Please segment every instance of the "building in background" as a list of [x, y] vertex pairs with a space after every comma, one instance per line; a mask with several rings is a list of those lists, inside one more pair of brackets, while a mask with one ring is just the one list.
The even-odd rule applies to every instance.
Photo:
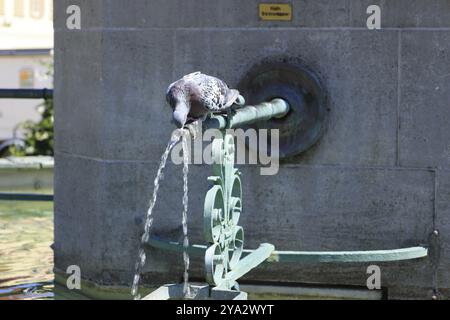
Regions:
[[[0, 0], [0, 88], [52, 88], [52, 80], [48, 73], [48, 69], [52, 61], [53, 37], [53, 0]], [[33, 100], [0, 99], [0, 143], [21, 134], [16, 129], [18, 124], [26, 120], [35, 120], [40, 117], [35, 108], [41, 101]]]

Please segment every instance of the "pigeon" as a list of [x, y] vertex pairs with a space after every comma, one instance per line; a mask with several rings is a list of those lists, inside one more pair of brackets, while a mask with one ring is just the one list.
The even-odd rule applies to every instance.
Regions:
[[234, 104], [239, 105], [244, 105], [244, 100], [238, 90], [229, 88], [225, 82], [215, 77], [203, 74], [200, 72], [195, 72], [187, 75], [169, 86], [166, 95], [166, 99], [173, 111], [173, 120], [179, 128], [183, 128], [187, 124], [199, 120], [203, 121], [211, 113], [217, 113], [230, 112], [231, 108]]

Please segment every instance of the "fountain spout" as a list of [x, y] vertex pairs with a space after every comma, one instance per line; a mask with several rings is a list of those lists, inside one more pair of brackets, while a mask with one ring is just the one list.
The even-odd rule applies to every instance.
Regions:
[[237, 128], [252, 124], [261, 121], [269, 120], [273, 118], [282, 118], [288, 114], [290, 110], [288, 102], [280, 98], [276, 98], [269, 102], [265, 102], [255, 105], [256, 106], [248, 105], [236, 110], [228, 115], [213, 115], [204, 121], [203, 127], [206, 129], [217, 129], [222, 130], [228, 128]]

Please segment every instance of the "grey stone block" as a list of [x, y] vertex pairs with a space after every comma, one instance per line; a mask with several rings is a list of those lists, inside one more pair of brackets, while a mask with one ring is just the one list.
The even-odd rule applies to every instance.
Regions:
[[176, 45], [175, 78], [196, 70], [217, 76], [227, 81], [232, 86], [236, 86], [251, 66], [268, 57], [284, 57], [298, 59], [315, 71], [321, 77], [328, 94], [330, 112], [328, 130], [313, 151], [291, 160], [296, 163], [372, 165], [394, 165], [396, 156], [397, 106], [397, 60], [398, 34], [392, 31], [380, 32], [353, 31], [277, 30], [218, 31], [214, 30], [200, 31], [183, 30], [176, 33]]
[[[67, 8], [72, 5], [80, 6], [81, 14], [81, 29], [84, 30], [95, 28], [99, 28], [103, 26], [103, 16], [105, 11], [109, 5], [103, 0], [59, 0], [54, 2], [54, 26], [55, 30], [62, 31], [68, 31], [66, 24], [67, 18], [70, 16], [67, 13]], [[80, 32], [78, 31], [70, 31], [73, 32]]]
[[244, 194], [244, 213], [242, 217], [243, 224], [246, 228], [248, 245], [254, 247], [261, 241], [273, 243], [278, 250], [365, 250], [388, 249], [411, 246], [426, 242], [432, 227], [434, 187], [434, 180], [432, 172], [418, 170], [362, 169], [322, 166], [307, 167], [288, 166], [280, 168], [278, 176], [260, 176], [255, 168], [243, 170]]
[[[106, 284], [130, 284], [142, 229], [158, 161], [172, 130], [170, 110], [165, 104], [164, 97], [166, 86], [186, 73], [199, 70], [218, 76], [235, 86], [252, 65], [269, 57], [301, 61], [319, 74], [327, 91], [330, 111], [327, 131], [319, 143], [307, 153], [285, 161], [277, 176], [260, 176], [257, 167], [243, 166], [244, 209], [240, 224], [246, 229], [246, 248], [255, 248], [262, 242], [271, 242], [280, 250], [360, 250], [389, 249], [427, 244], [434, 226], [440, 229], [440, 259], [436, 267], [435, 255], [421, 260], [379, 264], [382, 269], [382, 283], [391, 298], [430, 298], [435, 284], [445, 296], [450, 292], [448, 271], [449, 181], [448, 167], [450, 158], [448, 96], [449, 30], [383, 30], [375, 32], [365, 30], [365, 1], [295, 1], [293, 23], [261, 22], [257, 16], [257, 1], [167, 1], [62, 1], [55, 2], [56, 30], [56, 86], [55, 267], [64, 271], [68, 265], [80, 265], [83, 278]], [[367, 277], [365, 264], [289, 265], [265, 264], [249, 274], [246, 279], [365, 286]], [[382, 27], [447, 28], [449, 23], [447, 2], [404, 1], [382, 1]], [[168, 166], [155, 210], [154, 234], [176, 240], [181, 238], [181, 169]], [[191, 166], [189, 228], [191, 243], [203, 243], [202, 226], [203, 203], [211, 168], [204, 166]], [[150, 249], [144, 280], [155, 285], [178, 282], [184, 270], [181, 255]], [[79, 4], [82, 10], [82, 31], [66, 31], [64, 10], [70, 4]], [[191, 276], [199, 279], [204, 277], [203, 258], [192, 258]], [[435, 172], [427, 167], [440, 167], [435, 200]]]
[[158, 160], [167, 142], [174, 127], [171, 123], [171, 111], [164, 100], [167, 87], [172, 81], [172, 60], [170, 56], [172, 49], [172, 33], [168, 31], [145, 30], [137, 32], [129, 31], [105, 32], [56, 32], [57, 52], [56, 100], [58, 107], [56, 112], [57, 150], [80, 155], [103, 159], [123, 159]]
[[55, 215], [54, 219], [55, 227], [54, 260], [55, 268], [65, 272], [68, 266], [73, 265], [80, 266], [82, 277], [86, 279], [100, 280], [103, 266], [103, 253], [105, 242], [103, 225], [103, 195], [101, 179], [102, 172], [95, 166], [95, 162], [56, 154], [55, 171], [55, 198], [54, 205]]
[[[246, 229], [246, 242], [249, 247], [256, 247], [260, 241], [273, 243], [277, 250], [334, 251], [392, 249], [426, 244], [433, 226], [433, 192], [434, 178], [433, 172], [409, 170], [359, 169], [322, 166], [318, 167], [292, 167], [282, 168], [276, 178], [260, 176], [253, 171], [244, 171], [244, 211], [241, 222]], [[248, 278], [252, 279], [306, 283], [345, 284], [365, 287], [368, 276], [366, 270], [368, 265], [375, 264], [380, 266], [382, 273], [382, 286], [388, 288], [390, 298], [411, 297], [426, 299], [431, 297], [433, 269], [428, 258], [418, 260], [393, 263], [342, 264], [295, 264], [275, 265], [271, 264], [256, 270]]]
[[[83, 277], [101, 282], [110, 279], [120, 279], [121, 283], [129, 284], [132, 278], [140, 240], [151, 194], [153, 190], [153, 182], [157, 169], [157, 164], [148, 162], [99, 161], [57, 153], [55, 179], [55, 250], [55, 265], [60, 270], [65, 270], [69, 264], [80, 265]], [[160, 188], [159, 199], [154, 211], [154, 223], [152, 233], [174, 240], [180, 240], [182, 235], [181, 223], [182, 207], [181, 201], [182, 197], [181, 168], [169, 164]], [[190, 206], [189, 227], [192, 241], [198, 243], [202, 240], [203, 197], [208, 187], [206, 176], [207, 172], [192, 165], [190, 174], [199, 178], [190, 180]], [[179, 278], [183, 263], [180, 256], [167, 259], [165, 253], [155, 252], [149, 255], [146, 272], [171, 273]]]
[[439, 256], [437, 272], [437, 286], [446, 299], [450, 299], [450, 276], [449, 272], [450, 260], [450, 185], [450, 171], [446, 170], [439, 170], [437, 173], [437, 191], [436, 208], [437, 212], [436, 219], [436, 228], [439, 232], [440, 255]]
[[[105, 9], [105, 26], [109, 27], [130, 28], [236, 28], [263, 27], [340, 27], [348, 25], [349, 17], [348, 2], [344, 0], [332, 1], [313, 1], [309, 0], [291, 1], [293, 17], [292, 21], [260, 21], [259, 16], [258, 5], [261, 1], [251, 0], [242, 1], [236, 0], [223, 1], [219, 0], [172, 0], [168, 1], [162, 0], [135, 0], [131, 9], [127, 0], [116, 0], [110, 2]], [[267, 3], [286, 3], [286, 1], [275, 0]]]
[[436, 166], [449, 168], [450, 164], [450, 112], [448, 105], [450, 94], [450, 72], [449, 68], [450, 62], [450, 32], [446, 31], [427, 32], [405, 31], [402, 35], [402, 45], [400, 95], [400, 113], [399, 150], [400, 164], [404, 166], [431, 167]]
[[432, 293], [432, 269], [429, 262], [426, 258], [416, 260], [384, 263], [377, 262], [356, 264], [352, 263], [338, 264], [334, 263], [320, 264], [298, 264], [292, 263], [283, 267], [271, 264], [264, 265], [254, 270], [245, 280], [262, 281], [271, 281], [275, 283], [294, 284], [319, 284], [328, 287], [338, 286], [352, 287], [356, 289], [367, 289], [367, 280], [369, 276], [366, 269], [371, 265], [376, 265], [380, 267], [381, 273], [381, 285], [388, 299], [431, 299]]
[[[356, 250], [389, 249], [412, 246], [425, 242], [432, 226], [434, 186], [433, 176], [429, 171], [337, 168], [333, 167], [308, 167], [282, 167], [279, 175], [274, 177], [260, 176], [258, 167], [243, 167], [244, 195], [244, 210], [240, 223], [246, 230], [246, 248], [255, 248], [262, 242], [272, 242], [278, 250]], [[103, 279], [107, 273], [109, 279], [120, 277], [131, 280], [142, 224], [137, 223], [144, 217], [152, 189], [152, 182], [157, 168], [155, 164], [144, 162], [112, 161], [108, 162], [87, 160], [58, 154], [56, 173], [56, 197], [57, 223], [55, 256], [56, 265], [61, 270], [72, 261], [81, 261], [85, 277]], [[154, 214], [154, 234], [173, 240], [181, 240], [181, 168], [169, 165], [164, 176]], [[276, 274], [277, 280], [353, 284], [365, 277], [364, 273], [351, 276], [359, 266], [308, 267], [291, 264], [287, 265], [271, 265], [250, 274], [250, 278], [266, 277], [273, 281]], [[210, 173], [209, 168], [202, 166], [191, 166], [189, 228], [191, 243], [203, 244], [202, 219], [204, 197], [208, 188], [206, 178]], [[152, 250], [146, 269], [151, 276], [149, 282], [158, 281], [158, 274], [181, 275], [182, 265], [181, 256]], [[407, 276], [398, 278], [398, 269], [386, 266], [386, 285], [401, 285]], [[202, 258], [192, 258], [192, 276], [203, 277]], [[411, 285], [424, 285], [426, 281], [420, 278]], [[411, 264], [423, 271], [423, 263]], [[285, 279], [281, 274], [287, 274], [291, 276]]]
[[144, 30], [139, 32], [129, 31], [107, 32], [103, 35], [104, 47], [102, 62], [104, 67], [102, 100], [103, 106], [102, 110], [105, 120], [102, 127], [103, 157], [109, 159], [134, 160], [151, 160], [158, 161], [175, 127], [171, 122], [172, 116], [172, 111], [166, 102], [165, 95], [168, 85], [173, 82], [172, 73], [173, 32], [164, 30]]
[[351, 20], [350, 26], [355, 27], [361, 27], [366, 28], [366, 23], [368, 15], [366, 11], [369, 5], [379, 5], [381, 9], [381, 28], [393, 27], [398, 28], [446, 28], [450, 27], [450, 6], [447, 0], [436, 0], [432, 1], [420, 0], [397, 0], [393, 1], [385, 0], [372, 1], [368, 0], [350, 0]]
[[55, 126], [56, 135], [55, 140], [56, 150], [90, 156], [102, 156], [100, 151], [104, 144], [101, 140], [101, 130], [103, 125], [102, 98], [102, 45], [102, 35], [98, 32], [74, 32], [56, 31], [55, 36]]
[[[258, 5], [261, 1], [251, 0], [242, 1], [236, 0], [223, 1], [217, 0], [133, 0], [133, 6], [129, 6], [129, 1], [121, 0], [107, 1], [99, 0], [55, 1], [55, 29], [66, 29], [67, 7], [71, 5], [78, 5], [82, 12], [82, 28], [86, 29], [103, 27], [114, 28], [235, 28], [262, 27], [309, 27], [316, 28], [351, 27], [366, 28], [367, 15], [366, 10], [369, 5], [377, 4], [381, 7], [382, 28], [448, 28], [450, 24], [450, 8], [446, 0], [435, 0], [431, 2], [424, 0], [398, 0], [394, 1], [380, 0], [375, 2], [367, 0], [360, 0], [316, 1], [308, 0], [292, 1], [293, 7], [293, 18], [292, 22], [260, 21], [258, 14]], [[286, 3], [286, 1], [273, 0], [269, 3]]]

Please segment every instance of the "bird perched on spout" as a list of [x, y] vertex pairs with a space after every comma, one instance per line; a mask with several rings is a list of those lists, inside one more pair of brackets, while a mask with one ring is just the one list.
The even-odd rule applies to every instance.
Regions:
[[225, 82], [217, 78], [197, 72], [183, 76], [183, 78], [171, 84], [167, 90], [166, 99], [173, 110], [173, 120], [179, 128], [183, 128], [188, 123], [198, 120], [204, 120], [209, 113], [213, 113], [229, 111], [233, 104], [244, 105], [244, 99], [240, 95], [238, 90], [230, 89]]

